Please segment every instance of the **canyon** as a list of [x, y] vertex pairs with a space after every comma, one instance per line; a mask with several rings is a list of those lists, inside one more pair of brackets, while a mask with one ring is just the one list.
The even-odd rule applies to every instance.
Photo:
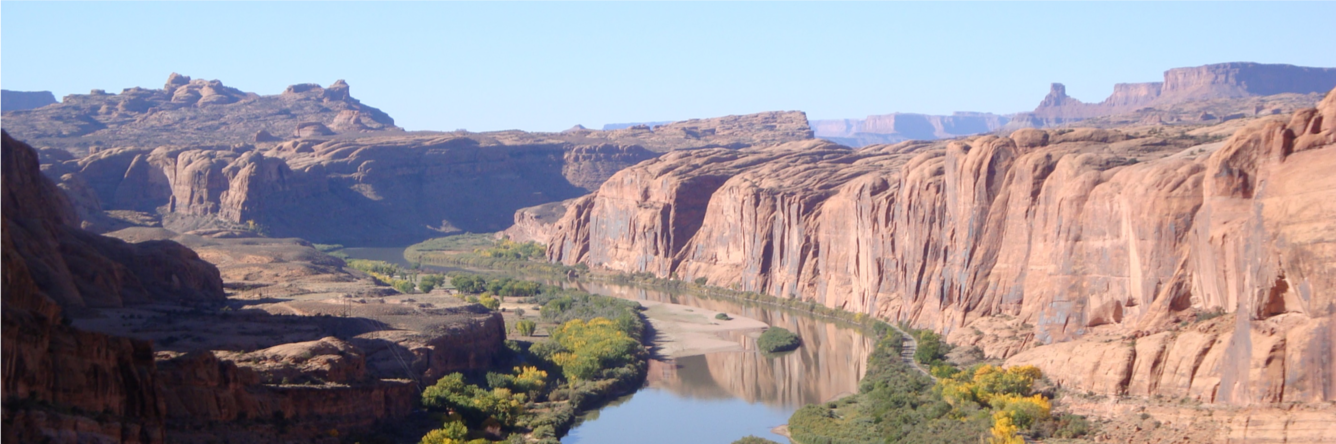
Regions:
[[[366, 431], [386, 420], [401, 419], [413, 411], [422, 381], [453, 371], [490, 367], [505, 333], [498, 314], [478, 311], [459, 302], [439, 305], [384, 300], [386, 290], [342, 268], [341, 260], [318, 253], [305, 241], [214, 239], [177, 235], [164, 229], [134, 227], [104, 237], [81, 229], [75, 208], [56, 185], [40, 173], [36, 151], [3, 134], [4, 225], [4, 438], [6, 442], [117, 442], [140, 443], [221, 441], [272, 442], [331, 440], [338, 432]], [[379, 302], [378, 313], [366, 303], [367, 296]], [[364, 296], [358, 302], [344, 301], [354, 294]], [[258, 289], [264, 297], [245, 299]]]
[[[310, 84], [294, 85], [278, 96], [261, 96], [229, 88], [216, 81], [193, 80], [173, 73], [163, 90], [131, 88], [120, 94], [69, 95], [58, 105], [4, 114], [5, 130], [39, 147], [44, 172], [68, 192], [89, 231], [107, 232], [131, 226], [159, 226], [183, 233], [254, 233], [352, 245], [401, 245], [445, 233], [498, 231], [508, 226], [516, 209], [586, 195], [616, 171], [667, 151], [716, 147], [736, 148], [812, 138], [804, 113], [776, 112], [676, 122], [651, 129], [641, 126], [612, 131], [574, 129], [559, 133], [529, 133], [518, 131], [479, 133], [404, 132], [387, 115], [352, 98], [347, 84], [341, 81], [325, 88]], [[87, 129], [66, 128], [71, 122], [85, 122]]]
[[[899, 113], [856, 120], [809, 121], [803, 112], [786, 111], [547, 133], [403, 131], [388, 114], [352, 98], [347, 83], [293, 85], [269, 97], [173, 73], [163, 88], [68, 96], [60, 103], [4, 113], [5, 440], [195, 442], [215, 435], [246, 442], [330, 439], [328, 431], [359, 431], [410, 415], [423, 384], [450, 372], [487, 368], [505, 346], [502, 318], [441, 293], [400, 295], [310, 243], [393, 247], [453, 233], [490, 232], [547, 245], [547, 260], [617, 273], [640, 273], [819, 304], [943, 333], [951, 343], [1007, 365], [1035, 364], [1066, 394], [1071, 411], [1106, 417], [1152, 411], [1179, 424], [1209, 424], [1220, 439], [1241, 442], [1324, 442], [1336, 398], [1336, 331], [1331, 327], [1336, 254], [1330, 220], [1336, 209], [1336, 90], [1336, 69], [1233, 63], [1169, 70], [1163, 83], [1120, 84], [1106, 101], [1091, 105], [1068, 97], [1059, 83], [1032, 113], [935, 116]], [[746, 399], [834, 397], [848, 380], [801, 387], [768, 380], [723, 388]], [[790, 373], [744, 356], [703, 359], [710, 375]], [[664, 386], [682, 385], [681, 377], [660, 368]], [[805, 337], [837, 336], [811, 327]]]
[[[1336, 164], [1336, 91], [1311, 109], [1208, 126], [1131, 131], [1092, 128], [1020, 129], [1008, 135], [871, 146], [855, 150], [823, 141], [802, 141], [761, 148], [673, 152], [623, 170], [606, 181], [597, 192], [570, 202], [564, 215], [551, 227], [548, 259], [623, 272], [642, 273], [808, 301], [945, 333], [952, 343], [979, 347], [987, 357], [1039, 366], [1055, 384], [1075, 392], [1122, 397], [1182, 400], [1232, 412], [1237, 408], [1260, 409], [1240, 426], [1253, 428], [1248, 442], [1320, 442], [1333, 398], [1336, 331], [1331, 330], [1336, 252], [1329, 226], [1336, 189], [1328, 171]], [[1286, 415], [1292, 407], [1328, 413]], [[1211, 135], [1233, 130], [1227, 141]]]

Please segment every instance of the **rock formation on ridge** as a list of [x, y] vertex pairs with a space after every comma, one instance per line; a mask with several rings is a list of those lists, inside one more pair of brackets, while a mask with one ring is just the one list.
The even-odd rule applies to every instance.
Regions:
[[[5, 114], [4, 127], [39, 135], [44, 172], [68, 192], [87, 228], [100, 233], [135, 225], [162, 226], [181, 233], [196, 231], [247, 231], [349, 245], [401, 245], [444, 233], [498, 231], [509, 225], [516, 209], [574, 198], [592, 191], [615, 172], [665, 151], [719, 147], [732, 149], [812, 138], [802, 112], [773, 112], [676, 122], [656, 127], [598, 131], [577, 128], [560, 133], [492, 132], [400, 132], [386, 114], [351, 99], [347, 84], [339, 81], [327, 88], [311, 84], [294, 85], [278, 96], [261, 96], [174, 74], [163, 90], [130, 89], [119, 95], [68, 96], [65, 103], [45, 109]], [[53, 129], [79, 120], [102, 129], [62, 132]], [[110, 114], [64, 115], [109, 107]]]
[[853, 147], [901, 142], [908, 140], [933, 140], [1013, 130], [1028, 127], [1052, 127], [1081, 122], [1081, 126], [1105, 128], [1134, 125], [1193, 124], [1210, 124], [1243, 117], [1287, 113], [1309, 106], [1323, 93], [1336, 86], [1336, 68], [1316, 68], [1250, 63], [1225, 63], [1195, 67], [1170, 69], [1164, 73], [1165, 82], [1116, 84], [1112, 95], [1101, 103], [1084, 103], [1068, 96], [1064, 85], [1056, 83], [1034, 111], [1007, 115], [987, 113], [959, 112], [946, 116], [900, 113], [868, 116], [864, 119], [811, 120], [816, 137]]
[[1312, 68], [1289, 65], [1246, 63], [1224, 63], [1196, 67], [1171, 69], [1165, 72], [1163, 82], [1115, 84], [1113, 94], [1100, 103], [1084, 103], [1066, 95], [1065, 87], [1059, 83], [1053, 83], [1051, 90], [1034, 111], [1014, 116], [1015, 126], [1049, 127], [1099, 117], [1130, 113], [1142, 108], [1167, 106], [1189, 102], [1217, 99], [1230, 99], [1287, 94], [1305, 94], [1324, 93], [1336, 86], [1336, 68]]
[[223, 85], [220, 81], [196, 79], [173, 73], [162, 89], [128, 88], [119, 94], [110, 94], [98, 89], [86, 95], [67, 95], [60, 103], [36, 109], [13, 111], [6, 110], [3, 126], [11, 135], [37, 147], [59, 147], [82, 155], [91, 149], [133, 146], [152, 148], [162, 145], [229, 144], [254, 141], [252, 136], [263, 130], [275, 135], [290, 135], [296, 131], [299, 124], [314, 122], [349, 133], [372, 131], [401, 131], [390, 116], [351, 97], [348, 85], [340, 79], [327, 89], [314, 84], [291, 85], [282, 94], [266, 96], [245, 92]]

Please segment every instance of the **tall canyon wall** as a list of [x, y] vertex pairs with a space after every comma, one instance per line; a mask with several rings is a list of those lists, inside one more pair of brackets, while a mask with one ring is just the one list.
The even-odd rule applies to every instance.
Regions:
[[[1008, 137], [986, 136], [952, 141], [912, 142], [853, 150], [822, 141], [795, 142], [766, 148], [673, 152], [617, 173], [593, 194], [570, 202], [566, 213], [553, 227], [547, 255], [551, 260], [689, 280], [704, 278], [712, 285], [810, 301], [946, 332], [953, 342], [979, 344], [988, 355], [1041, 366], [1055, 382], [1079, 390], [1122, 395], [1166, 394], [1230, 406], [1336, 400], [1336, 331], [1331, 327], [1336, 280], [1336, 231], [1329, 223], [1336, 210], [1336, 92], [1313, 109], [1256, 121], [1223, 142], [1094, 129], [1017, 131]], [[1009, 341], [988, 340], [979, 332], [999, 322], [1019, 329]], [[1207, 321], [1217, 310], [1228, 314]]]

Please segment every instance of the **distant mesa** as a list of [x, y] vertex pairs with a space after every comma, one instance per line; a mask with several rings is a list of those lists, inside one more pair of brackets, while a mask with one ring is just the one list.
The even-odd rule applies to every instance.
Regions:
[[656, 122], [643, 122], [621, 123], [615, 123], [605, 124], [602, 129], [606, 131], [625, 129], [642, 126], [646, 129], [652, 129], [657, 126], [666, 125], [675, 122], [671, 121], [658, 121]]
[[810, 123], [817, 137], [852, 147], [860, 147], [875, 144], [889, 144], [902, 142], [908, 140], [933, 140], [958, 137], [990, 132], [1001, 128], [1009, 122], [1009, 117], [990, 113], [968, 112], [958, 112], [949, 116], [906, 113], [897, 113], [869, 116], [865, 119], [814, 120]]
[[49, 91], [22, 91], [0, 90], [0, 111], [13, 111], [34, 109], [57, 103], [53, 94]]
[[[869, 116], [865, 119], [812, 120], [810, 124], [817, 137], [853, 147], [897, 143], [909, 140], [933, 140], [1033, 127], [1051, 127], [1092, 119], [1129, 115], [1103, 123], [1149, 125], [1208, 122], [1252, 115], [1279, 114], [1297, 109], [1296, 104], [1308, 103], [1317, 98], [1298, 98], [1280, 103], [1244, 103], [1241, 99], [1289, 94], [1321, 94], [1336, 87], [1336, 68], [1316, 68], [1277, 64], [1241, 63], [1224, 63], [1195, 67], [1170, 69], [1164, 73], [1164, 82], [1116, 84], [1112, 95], [1100, 103], [1085, 103], [1067, 95], [1064, 84], [1053, 83], [1048, 94], [1033, 111], [1008, 115], [968, 112], [958, 112], [948, 116], [902, 113]], [[1215, 100], [1222, 109], [1204, 110], [1210, 106], [1185, 107], [1181, 105]]]
[[[1100, 103], [1085, 103], [1067, 95], [1064, 84], [1054, 82], [1048, 94], [1032, 112], [1015, 114], [1012, 127], [1030, 126], [1035, 127], [1054, 126], [1093, 118], [1130, 113], [1146, 108], [1167, 106], [1197, 101], [1257, 97], [1289, 93], [1300, 94], [1321, 94], [1336, 87], [1336, 68], [1318, 68], [1279, 64], [1263, 64], [1238, 62], [1165, 70], [1163, 82], [1116, 84], [1113, 93]], [[1255, 110], [1254, 115], [1258, 113], [1270, 110]]]

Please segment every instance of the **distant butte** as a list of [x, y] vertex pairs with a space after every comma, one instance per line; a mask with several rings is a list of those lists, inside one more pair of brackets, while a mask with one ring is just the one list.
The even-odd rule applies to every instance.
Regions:
[[0, 111], [13, 111], [33, 109], [57, 103], [53, 94], [49, 91], [22, 91], [0, 90]]
[[1170, 106], [1190, 102], [1217, 99], [1233, 99], [1287, 94], [1321, 94], [1336, 87], [1336, 68], [1315, 68], [1278, 64], [1238, 63], [1223, 63], [1196, 67], [1171, 69], [1165, 72], [1163, 82], [1115, 84], [1113, 94], [1100, 103], [1085, 103], [1066, 95], [1065, 85], [1054, 82], [1049, 93], [1034, 111], [1015, 115], [1014, 122], [1036, 127], [1054, 126], [1099, 117], [1130, 113], [1142, 108]]
[[[1170, 69], [1164, 73], [1164, 82], [1116, 84], [1112, 95], [1100, 103], [1085, 103], [1067, 95], [1064, 84], [1054, 82], [1049, 93], [1033, 111], [1007, 115], [987, 113], [959, 112], [949, 116], [903, 113], [869, 116], [864, 119], [811, 120], [816, 137], [854, 147], [914, 140], [935, 140], [1030, 127], [1052, 127], [1104, 117], [1104, 121], [1082, 124], [1103, 127], [1133, 124], [1213, 123], [1243, 116], [1290, 113], [1320, 99], [1322, 94], [1336, 86], [1336, 68], [1314, 68], [1280, 64], [1224, 63], [1195, 67]], [[1107, 118], [1135, 114], [1134, 118]], [[1273, 101], [1260, 98], [1274, 96]]]

